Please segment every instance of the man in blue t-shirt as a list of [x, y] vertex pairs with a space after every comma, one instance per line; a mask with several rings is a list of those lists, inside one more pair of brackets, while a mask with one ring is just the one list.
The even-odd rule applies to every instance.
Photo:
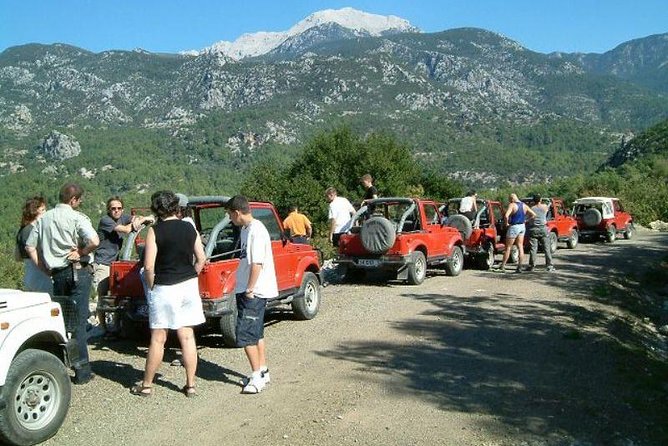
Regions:
[[[123, 237], [128, 234], [139, 229], [144, 224], [153, 222], [153, 217], [136, 216], [132, 217], [123, 213], [124, 207], [122, 199], [118, 195], [108, 199], [106, 204], [107, 214], [102, 217], [98, 225], [97, 232], [101, 243], [95, 253], [93, 284], [96, 290], [99, 304], [100, 299], [108, 293], [109, 289], [110, 264], [117, 259], [123, 243]], [[104, 319], [98, 314], [102, 327], [106, 329]]]

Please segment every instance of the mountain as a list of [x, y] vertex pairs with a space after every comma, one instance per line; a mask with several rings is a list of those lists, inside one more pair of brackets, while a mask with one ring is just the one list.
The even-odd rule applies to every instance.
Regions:
[[577, 56], [585, 69], [592, 73], [605, 75], [609, 74], [649, 88], [658, 90], [664, 93], [668, 93], [668, 34], [659, 34], [637, 39], [621, 44], [612, 50], [600, 55], [596, 54], [589, 54]]
[[389, 132], [406, 142], [423, 164], [468, 182], [487, 185], [540, 181], [577, 172], [593, 171], [630, 135], [668, 117], [668, 96], [662, 89], [667, 79], [661, 60], [667, 60], [666, 34], [637, 40], [600, 55], [534, 53], [506, 37], [481, 29], [465, 28], [433, 33], [420, 33], [403, 19], [367, 15], [350, 9], [318, 12], [293, 27], [278, 40], [265, 34], [271, 45], [259, 45], [231, 55], [223, 51], [205, 51], [197, 55], [153, 54], [143, 50], [94, 53], [67, 45], [23, 45], [0, 52], [0, 176], [28, 170], [38, 157], [33, 148], [54, 129], [81, 142], [81, 154], [62, 165], [88, 159], [90, 173], [117, 160], [110, 152], [123, 132], [170, 150], [168, 159], [180, 159], [209, 168], [243, 170], [244, 166], [267, 157], [281, 161], [298, 154], [299, 148], [316, 132], [343, 124], [360, 133]]
[[[628, 141], [624, 141], [618, 150], [616, 150], [602, 167], [610, 167], [617, 168], [629, 163], [645, 161], [653, 157], [662, 159], [665, 163], [668, 158], [668, 120], [665, 120], [645, 130], [640, 134]], [[662, 172], [665, 180], [665, 176], [666, 172]]]
[[[233, 42], [221, 41], [214, 44], [201, 52], [191, 51], [186, 53], [199, 55], [203, 52], [223, 54], [237, 60], [266, 54], [291, 40], [290, 46], [294, 48], [296, 37], [301, 43], [301, 48], [306, 48], [315, 43], [352, 37], [379, 36], [405, 32], [418, 32], [419, 30], [411, 25], [407, 20], [392, 16], [384, 16], [372, 14], [346, 7], [338, 10], [330, 9], [316, 12], [298, 23], [285, 32], [260, 32], [243, 35]], [[318, 34], [311, 42], [306, 36]]]

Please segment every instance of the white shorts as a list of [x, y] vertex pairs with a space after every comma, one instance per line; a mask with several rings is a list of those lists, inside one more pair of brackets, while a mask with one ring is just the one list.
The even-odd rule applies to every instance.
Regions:
[[149, 313], [149, 324], [151, 329], [175, 329], [194, 326], [204, 323], [205, 321], [201, 299], [199, 294], [198, 279], [197, 277], [172, 285], [162, 285], [156, 284], [150, 292], [148, 297]]

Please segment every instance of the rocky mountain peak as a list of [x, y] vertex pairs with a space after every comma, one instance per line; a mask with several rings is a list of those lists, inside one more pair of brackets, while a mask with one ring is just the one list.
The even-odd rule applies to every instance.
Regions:
[[39, 147], [39, 151], [43, 153], [48, 158], [60, 161], [75, 157], [80, 154], [81, 150], [79, 142], [73, 137], [53, 130], [43, 140]]
[[[283, 32], [260, 32], [244, 34], [233, 42], [221, 41], [216, 43], [201, 52], [206, 53], [221, 53], [236, 59], [258, 56], [268, 53], [281, 45], [288, 40], [314, 28], [332, 24], [351, 30], [354, 35], [377, 36], [405, 32], [419, 32], [419, 29], [411, 25], [407, 20], [394, 16], [385, 16], [368, 13], [348, 7], [337, 10], [329, 9], [315, 12], [296, 24], [288, 30]], [[193, 54], [190, 50], [187, 54]]]

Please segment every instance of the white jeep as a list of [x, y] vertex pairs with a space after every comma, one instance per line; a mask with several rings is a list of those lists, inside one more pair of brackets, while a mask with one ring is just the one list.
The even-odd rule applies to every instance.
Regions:
[[32, 445], [46, 440], [57, 432], [67, 415], [71, 396], [71, 386], [68, 368], [74, 341], [69, 341], [65, 325], [63, 311], [59, 304], [51, 300], [49, 294], [0, 289], [0, 443], [4, 442], [14, 445]]

